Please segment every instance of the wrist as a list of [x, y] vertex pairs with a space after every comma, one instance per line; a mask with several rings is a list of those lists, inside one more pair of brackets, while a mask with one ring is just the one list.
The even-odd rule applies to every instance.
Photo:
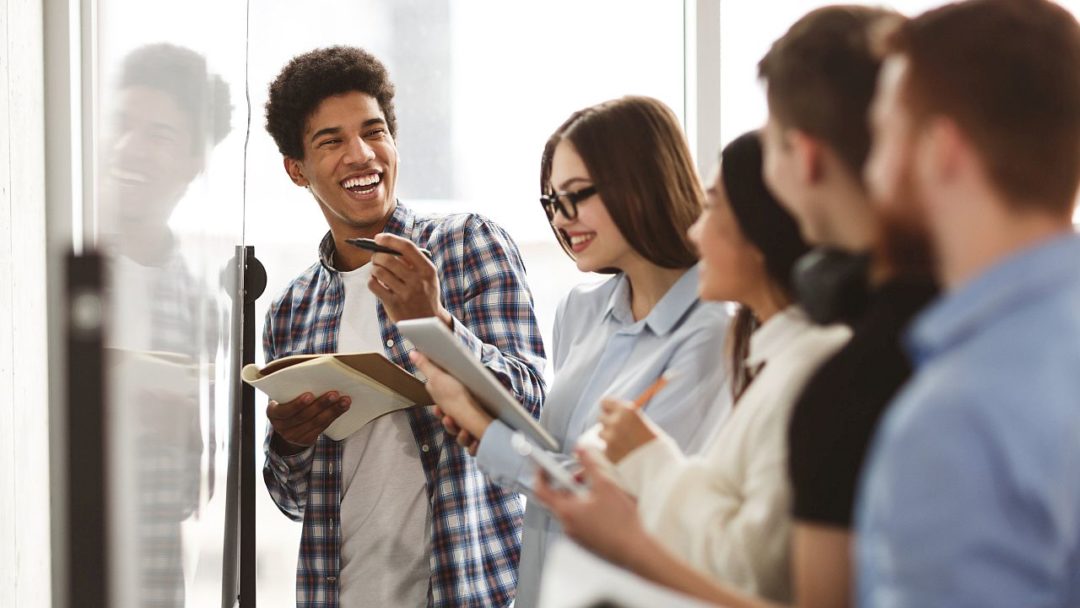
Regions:
[[454, 330], [454, 319], [452, 315], [445, 308], [440, 305], [435, 315], [452, 331]]
[[659, 553], [656, 549], [658, 545], [656, 539], [647, 533], [638, 521], [636, 524], [621, 534], [621, 546], [618, 552], [618, 560], [624, 568], [644, 576], [652, 563], [651, 557]]
[[271, 445], [274, 451], [283, 456], [292, 456], [300, 453], [311, 447], [292, 443], [285, 439], [279, 434], [275, 432], [271, 441]]
[[485, 416], [481, 420], [478, 426], [477, 431], [474, 435], [478, 441], [482, 440], [488, 429], [491, 425], [494, 419], [485, 413]]

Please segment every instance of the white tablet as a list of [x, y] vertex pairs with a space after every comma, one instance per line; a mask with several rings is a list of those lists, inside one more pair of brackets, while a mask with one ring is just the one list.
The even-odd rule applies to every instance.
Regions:
[[499, 381], [460, 341], [441, 320], [431, 317], [397, 322], [397, 327], [400, 333], [433, 362], [463, 383], [472, 393], [489, 414], [505, 423], [513, 430], [522, 432], [539, 445], [549, 450], [558, 450], [559, 446], [553, 437], [543, 428]]
[[579, 497], [587, 496], [587, 489], [585, 485], [577, 480], [571, 472], [565, 468], [549, 453], [534, 446], [521, 432], [515, 432], [511, 439], [511, 445], [517, 453], [529, 459], [546, 473], [548, 478], [555, 487], [571, 491]]

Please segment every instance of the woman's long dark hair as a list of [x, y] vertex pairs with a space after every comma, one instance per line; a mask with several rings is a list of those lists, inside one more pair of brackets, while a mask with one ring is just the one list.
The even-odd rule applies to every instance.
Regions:
[[[721, 153], [721, 182], [741, 233], [762, 254], [767, 275], [779, 298], [786, 303], [793, 300], [792, 270], [797, 259], [809, 250], [793, 217], [785, 210], [768, 189], [762, 176], [763, 160], [762, 146], [758, 133], [754, 131], [744, 134], [727, 145]], [[732, 392], [736, 400], [742, 395], [758, 370], [749, 369], [745, 360], [749, 353], [750, 337], [760, 324], [752, 311], [744, 305], [740, 305], [729, 331], [727, 345]]]

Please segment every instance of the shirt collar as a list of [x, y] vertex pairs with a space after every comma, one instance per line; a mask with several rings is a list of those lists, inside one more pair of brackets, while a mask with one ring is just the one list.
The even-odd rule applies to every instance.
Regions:
[[[657, 335], [665, 335], [671, 332], [689, 309], [698, 301], [698, 283], [699, 267], [695, 264], [684, 273], [672, 286], [641, 322]], [[609, 315], [621, 324], [628, 325], [635, 324], [632, 313], [629, 281], [625, 274], [620, 273], [617, 284], [608, 301], [605, 315]]]
[[[384, 232], [410, 238], [415, 220], [415, 214], [399, 202], [395, 200], [395, 208], [388, 219], [383, 231]], [[323, 267], [331, 272], [338, 272], [333, 263], [335, 248], [332, 232], [328, 231], [321, 240], [319, 247], [319, 259]]]
[[952, 347], [994, 320], [1022, 307], [1042, 300], [1041, 295], [1051, 293], [1063, 285], [1080, 281], [1080, 235], [1071, 233], [1053, 238], [1013, 254], [980, 275], [941, 297], [917, 317], [906, 337], [906, 347], [917, 365]]
[[794, 338], [812, 325], [806, 313], [798, 306], [793, 305], [775, 314], [751, 335], [748, 355], [746, 362], [752, 368], [765, 363], [777, 354], [789, 346]]

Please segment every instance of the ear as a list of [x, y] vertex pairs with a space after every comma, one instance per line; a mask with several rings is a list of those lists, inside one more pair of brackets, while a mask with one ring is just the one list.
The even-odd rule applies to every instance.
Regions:
[[283, 157], [283, 164], [286, 172], [293, 183], [301, 187], [307, 187], [310, 183], [303, 173], [303, 169], [302, 162], [289, 157]]
[[971, 162], [978, 162], [969, 143], [954, 121], [943, 117], [938, 117], [931, 120], [921, 134], [917, 135], [919, 141], [915, 151], [920, 177], [929, 183], [942, 184], [953, 182], [972, 166]]
[[800, 183], [809, 184], [815, 184], [821, 179], [822, 173], [823, 152], [821, 144], [811, 136], [801, 130], [791, 129], [786, 135], [790, 140], [790, 144], [794, 160], [794, 164]]
[[201, 173], [206, 169], [206, 153], [200, 151], [200, 152], [192, 155], [186, 159], [184, 171], [187, 182], [191, 182]]

